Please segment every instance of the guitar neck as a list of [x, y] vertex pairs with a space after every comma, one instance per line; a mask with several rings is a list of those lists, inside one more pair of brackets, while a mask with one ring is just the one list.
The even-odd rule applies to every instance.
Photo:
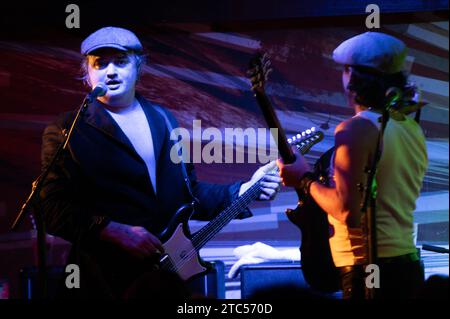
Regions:
[[193, 235], [192, 240], [194, 247], [198, 250], [201, 248], [210, 240], [224, 227], [240, 213], [254, 200], [258, 197], [261, 191], [260, 183], [262, 178], [261, 178], [236, 200], [228, 207], [220, 213], [203, 228]]
[[[220, 213], [211, 221], [205, 226], [193, 235], [192, 239], [192, 243], [197, 250], [201, 249], [205, 244], [209, 241], [224, 227], [240, 213], [254, 200], [261, 194], [261, 183], [262, 177], [243, 194], [228, 207]], [[310, 144], [305, 143], [305, 144], [299, 146], [299, 151], [303, 156], [310, 148]], [[289, 147], [291, 146], [286, 141]], [[278, 169], [274, 170], [278, 172]]]
[[265, 93], [260, 91], [256, 91], [255, 96], [260, 106], [264, 117], [270, 129], [271, 128], [276, 128], [278, 131], [278, 136], [273, 136], [277, 145], [280, 155], [283, 160], [283, 162], [288, 164], [295, 162], [295, 156], [292, 151], [292, 150], [285, 137], [286, 135], [283, 128], [280, 123], [274, 109], [273, 108], [269, 99]]

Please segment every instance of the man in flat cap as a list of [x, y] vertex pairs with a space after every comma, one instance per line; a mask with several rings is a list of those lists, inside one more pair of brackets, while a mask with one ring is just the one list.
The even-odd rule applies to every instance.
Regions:
[[[333, 52], [333, 60], [343, 66], [342, 82], [349, 104], [355, 111], [355, 115], [337, 126], [335, 132], [335, 146], [331, 158], [328, 176], [329, 183], [325, 185], [315, 180], [308, 164], [301, 155], [297, 154], [296, 162], [290, 165], [284, 164], [279, 160], [280, 174], [285, 185], [299, 188], [310, 197], [327, 213], [328, 221], [334, 231], [330, 236], [329, 241], [334, 263], [339, 270], [344, 299], [365, 299], [365, 267], [368, 261], [367, 244], [363, 227], [366, 215], [361, 213], [361, 203], [367, 179], [366, 167], [371, 167], [380, 131], [380, 118], [387, 104], [396, 99], [400, 103], [395, 107], [401, 107], [403, 98], [406, 100], [410, 95], [406, 77], [402, 69], [407, 49], [403, 42], [389, 35], [376, 32], [367, 32], [353, 37], [340, 44]], [[381, 298], [412, 298], [423, 281], [423, 275], [413, 236], [413, 213], [427, 166], [427, 154], [424, 135], [418, 123], [408, 116], [399, 108], [391, 112], [381, 145], [381, 155], [376, 173], [377, 194], [376, 199], [376, 224], [378, 264], [380, 271], [380, 287], [375, 295]], [[389, 96], [389, 92], [397, 92], [395, 99]]]
[[[62, 155], [46, 181], [40, 196], [48, 232], [74, 243], [68, 262], [80, 265], [81, 288], [63, 291], [73, 297], [112, 298], [133, 297], [138, 291], [141, 297], [186, 297], [188, 293], [181, 281], [171, 273], [158, 272], [160, 257], [165, 251], [160, 237], [179, 208], [188, 203], [196, 202], [194, 218], [208, 220], [229, 205], [258, 180], [262, 177], [260, 200], [273, 199], [281, 181], [279, 176], [268, 171], [276, 166], [272, 162], [258, 169], [247, 183], [238, 182], [228, 185], [207, 184], [196, 180], [193, 165], [171, 160], [170, 151], [174, 142], [170, 140], [169, 127], [178, 128], [176, 120], [168, 110], [152, 103], [136, 93], [135, 87], [145, 62], [143, 46], [134, 33], [123, 28], [104, 27], [89, 35], [81, 44], [81, 53], [85, 56], [82, 65], [85, 81], [92, 89], [101, 83], [107, 87], [106, 94], [94, 100], [78, 123], [69, 144], [68, 152]], [[46, 128], [43, 136], [42, 165], [46, 166], [63, 138], [63, 130], [68, 128], [74, 117], [74, 113], [70, 112], [59, 117], [57, 121]], [[245, 208], [238, 218], [250, 217], [251, 213]]]

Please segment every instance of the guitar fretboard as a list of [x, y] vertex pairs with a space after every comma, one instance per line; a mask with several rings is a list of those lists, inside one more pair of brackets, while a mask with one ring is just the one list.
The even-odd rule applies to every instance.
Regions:
[[[205, 226], [193, 235], [192, 242], [197, 251], [205, 245], [209, 241], [224, 227], [240, 213], [254, 200], [261, 194], [261, 185], [262, 177], [243, 194], [228, 207], [220, 213]], [[308, 140], [296, 144], [300, 153], [303, 155], [318, 141], [322, 139], [323, 135], [322, 134], [318, 134]]]
[[254, 200], [258, 197], [261, 192], [260, 187], [261, 179], [260, 179], [235, 201], [228, 207], [212, 220], [203, 228], [193, 235], [192, 242], [197, 251], [201, 248], [210, 240], [225, 226], [240, 213]]

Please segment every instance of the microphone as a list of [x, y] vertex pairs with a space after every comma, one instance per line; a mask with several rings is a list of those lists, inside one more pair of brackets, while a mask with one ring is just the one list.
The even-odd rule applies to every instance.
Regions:
[[399, 102], [402, 100], [403, 96], [402, 90], [396, 87], [391, 87], [386, 91], [385, 95], [386, 99], [386, 107], [387, 109], [394, 108], [394, 109], [398, 107], [399, 106]]
[[86, 101], [89, 103], [93, 102], [97, 97], [104, 96], [108, 90], [107, 86], [103, 83], [99, 82], [95, 87], [86, 97]]

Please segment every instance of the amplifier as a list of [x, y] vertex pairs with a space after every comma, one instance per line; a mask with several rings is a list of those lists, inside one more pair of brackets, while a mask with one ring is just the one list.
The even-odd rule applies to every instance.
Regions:
[[255, 294], [270, 293], [271, 290], [285, 289], [305, 289], [309, 288], [303, 276], [299, 262], [271, 262], [249, 265], [243, 265], [240, 270], [241, 286], [241, 298], [246, 299], [255, 296]]
[[[225, 264], [221, 261], [208, 262], [209, 266], [207, 272], [198, 276], [193, 277], [187, 284], [191, 293], [198, 296], [202, 296], [210, 298], [225, 298]], [[20, 270], [20, 299], [36, 299], [39, 295], [37, 282], [38, 278], [37, 267], [28, 267]], [[47, 274], [47, 298], [54, 299], [57, 295], [63, 282], [62, 281], [65, 277], [65, 267], [48, 267]]]
[[241, 266], [240, 274], [241, 280], [241, 299], [256, 298], [290, 298], [337, 299], [341, 298], [341, 292], [331, 294], [327, 293], [322, 293], [312, 289], [306, 281], [302, 272], [300, 262], [268, 262], [257, 264]]
[[208, 297], [208, 298], [223, 299], [225, 298], [225, 264], [221, 261], [213, 261], [207, 263], [210, 265], [208, 271], [204, 274], [194, 277], [188, 281], [188, 287], [193, 294]]

